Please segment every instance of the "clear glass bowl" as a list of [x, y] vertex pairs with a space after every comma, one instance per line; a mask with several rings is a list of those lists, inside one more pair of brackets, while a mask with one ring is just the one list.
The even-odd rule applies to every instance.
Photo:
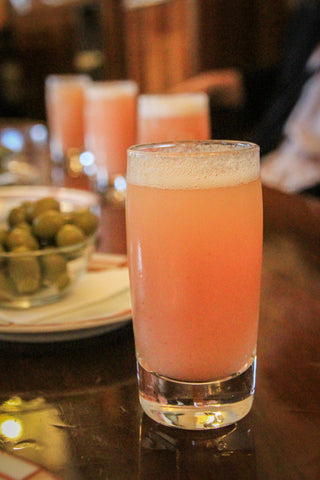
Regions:
[[[80, 243], [63, 247], [47, 247], [43, 249], [24, 252], [0, 252], [0, 307], [24, 309], [57, 301], [69, 292], [80, 278], [86, 271], [90, 255], [95, 248], [96, 232]], [[86, 191], [57, 187], [33, 186], [23, 186], [15, 187], [1, 187], [0, 192], [0, 228], [7, 228], [7, 217], [10, 210], [25, 201], [33, 201], [45, 197], [52, 197], [59, 201], [62, 212], [71, 212], [83, 208], [88, 208], [99, 217], [100, 213], [99, 199], [95, 194]]]

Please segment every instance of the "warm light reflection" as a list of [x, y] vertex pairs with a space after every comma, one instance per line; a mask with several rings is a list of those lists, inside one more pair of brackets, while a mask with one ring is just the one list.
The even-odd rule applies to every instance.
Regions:
[[0, 446], [12, 452], [21, 451], [24, 457], [30, 460], [40, 464], [51, 470], [56, 470], [63, 467], [67, 464], [70, 453], [68, 446], [68, 431], [69, 425], [65, 425], [60, 415], [60, 411], [56, 406], [49, 404], [43, 397], [37, 397], [30, 400], [25, 400], [17, 396], [8, 399], [0, 404]]
[[69, 166], [68, 164], [69, 170], [68, 168], [69, 172], [68, 173], [72, 175], [77, 177], [81, 173], [83, 169], [81, 164], [79, 160], [79, 156], [77, 151], [76, 153], [69, 155]]
[[10, 440], [17, 439], [20, 437], [23, 429], [22, 428], [21, 422], [15, 419], [11, 419], [7, 418], [0, 423], [0, 433], [5, 437]]

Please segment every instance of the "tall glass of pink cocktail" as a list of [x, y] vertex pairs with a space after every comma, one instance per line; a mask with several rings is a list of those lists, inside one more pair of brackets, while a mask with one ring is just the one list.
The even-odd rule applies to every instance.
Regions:
[[84, 144], [84, 87], [90, 81], [90, 77], [86, 75], [69, 75], [50, 75], [46, 78], [45, 85], [45, 93], [46, 113], [49, 131], [50, 141], [50, 150], [52, 158], [56, 163], [64, 163], [68, 154], [68, 151], [76, 149], [80, 151], [83, 150]]
[[179, 93], [177, 94], [144, 94], [139, 96], [138, 103], [138, 143], [149, 143], [166, 141], [169, 139], [173, 141], [182, 140], [204, 140], [210, 138], [210, 125], [209, 98], [206, 93]]
[[251, 408], [255, 385], [255, 373], [262, 251], [262, 197], [259, 170], [259, 146], [245, 142], [219, 141], [202, 141], [133, 146], [128, 151], [127, 187], [127, 232], [129, 265], [133, 311], [133, 321], [139, 374], [140, 402], [148, 415], [161, 423], [189, 429], [216, 428], [233, 423], [247, 414]]
[[97, 171], [97, 189], [105, 192], [109, 187], [116, 188], [125, 188], [125, 183], [127, 159], [127, 148], [136, 143], [137, 115], [137, 105], [138, 85], [132, 80], [116, 80], [114, 81], [106, 81], [92, 82], [87, 88], [85, 94], [85, 140], [86, 148], [94, 154]]

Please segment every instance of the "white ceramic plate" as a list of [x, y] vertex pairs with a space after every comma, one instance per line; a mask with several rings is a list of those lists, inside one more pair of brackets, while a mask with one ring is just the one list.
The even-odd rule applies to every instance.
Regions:
[[[16, 342], [58, 342], [78, 339], [90, 337], [98, 335], [120, 328], [130, 321], [131, 317], [131, 300], [129, 288], [124, 288], [115, 294], [103, 300], [75, 311], [65, 312], [62, 316], [61, 314], [54, 320], [39, 322], [37, 318], [33, 323], [32, 319], [26, 324], [16, 322], [0, 323], [0, 340]], [[113, 272], [116, 272], [118, 268], [123, 267], [126, 262], [126, 257], [121, 255], [107, 255], [95, 254], [91, 266], [94, 270], [105, 269], [109, 269], [110, 279], [112, 281]]]

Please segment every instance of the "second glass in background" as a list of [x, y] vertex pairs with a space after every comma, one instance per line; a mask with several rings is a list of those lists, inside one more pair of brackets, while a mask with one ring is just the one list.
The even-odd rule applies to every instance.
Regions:
[[50, 152], [53, 161], [58, 164], [64, 164], [66, 157], [71, 149], [83, 150], [84, 146], [84, 119], [83, 115], [84, 107], [84, 88], [90, 81], [90, 77], [86, 75], [67, 75], [50, 75], [46, 78], [45, 85], [45, 97], [47, 121], [49, 132]]
[[127, 148], [136, 143], [137, 115], [137, 107], [138, 85], [132, 80], [117, 80], [112, 81], [91, 82], [87, 87], [85, 93], [85, 141], [86, 149], [94, 155], [96, 170], [96, 189], [101, 193], [105, 193], [112, 198], [118, 194], [120, 199], [126, 189]]
[[139, 96], [138, 105], [138, 143], [147, 143], [183, 140], [205, 140], [209, 139], [211, 134], [210, 123], [209, 98], [207, 94], [203, 93], [181, 93], [177, 94], [144, 94]]

